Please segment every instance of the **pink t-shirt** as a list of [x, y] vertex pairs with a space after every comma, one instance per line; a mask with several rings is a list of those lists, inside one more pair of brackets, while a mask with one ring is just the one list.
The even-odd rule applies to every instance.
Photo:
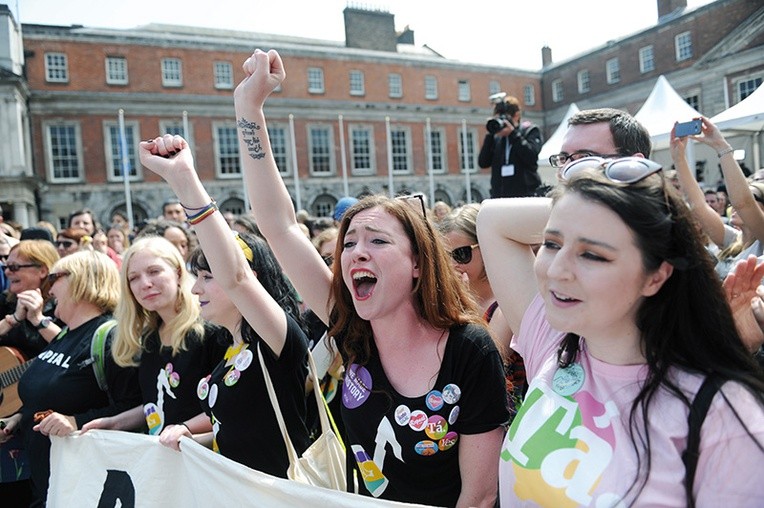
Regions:
[[[629, 416], [632, 402], [646, 373], [646, 366], [609, 365], [589, 355], [584, 343], [578, 357], [579, 371], [554, 380], [558, 369], [556, 351], [564, 334], [553, 329], [546, 320], [543, 300], [538, 295], [528, 308], [512, 347], [524, 357], [529, 386], [527, 395], [503, 443], [500, 462], [500, 496], [503, 507], [530, 506], [566, 507], [570, 506], [625, 507], [634, 503], [635, 489], [627, 493], [637, 474], [637, 458], [629, 432]], [[694, 484], [697, 506], [764, 507], [764, 455], [746, 433], [722, 397], [716, 395], [702, 427], [700, 456]], [[667, 391], [660, 391], [652, 402], [649, 423], [652, 457], [650, 476], [635, 504], [639, 506], [686, 506], [683, 481], [686, 470], [680, 456], [686, 446], [688, 408]], [[740, 385], [727, 382], [722, 390], [760, 443], [764, 443], [764, 411], [749, 392]], [[702, 383], [702, 377], [674, 370], [670, 373], [677, 385], [692, 399]]]

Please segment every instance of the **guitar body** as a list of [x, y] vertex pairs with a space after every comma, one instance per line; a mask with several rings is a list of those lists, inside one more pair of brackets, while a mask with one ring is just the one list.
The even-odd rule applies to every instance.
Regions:
[[14, 348], [4, 346], [0, 348], [0, 417], [6, 417], [15, 413], [21, 408], [22, 404], [18, 394], [18, 380], [28, 364], [22, 354]]

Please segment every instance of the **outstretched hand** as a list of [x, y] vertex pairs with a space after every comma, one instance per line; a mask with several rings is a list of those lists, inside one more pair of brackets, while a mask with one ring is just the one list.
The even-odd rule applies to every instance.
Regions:
[[702, 123], [702, 135], [687, 136], [691, 139], [706, 144], [718, 152], [729, 146], [719, 129], [706, 117], [702, 115], [701, 119]]
[[757, 265], [758, 259], [752, 255], [745, 260], [738, 262], [725, 279], [723, 283], [723, 287], [739, 334], [746, 347], [752, 352], [756, 351], [764, 342], [764, 303], [762, 299], [764, 295], [764, 287], [760, 286], [764, 273], [764, 263]]
[[178, 135], [165, 134], [152, 140], [140, 142], [139, 147], [140, 160], [143, 166], [157, 174], [169, 183], [194, 172], [193, 158], [188, 144], [184, 138]]
[[244, 62], [243, 67], [246, 76], [236, 88], [234, 94], [234, 99], [236, 106], [250, 105], [260, 108], [273, 90], [282, 83], [286, 76], [284, 66], [280, 56], [276, 50], [265, 52], [257, 48], [252, 55]]

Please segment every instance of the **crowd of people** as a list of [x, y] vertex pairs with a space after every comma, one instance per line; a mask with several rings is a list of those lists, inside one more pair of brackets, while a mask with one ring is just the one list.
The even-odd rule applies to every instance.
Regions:
[[[345, 197], [331, 218], [313, 219], [295, 211], [271, 151], [263, 108], [268, 97], [287, 75], [278, 52], [256, 50], [243, 65], [246, 77], [233, 92], [242, 163], [252, 215], [223, 214], [198, 177], [187, 141], [169, 133], [139, 144], [140, 163], [164, 179], [177, 197], [163, 204], [162, 217], [136, 232], [127, 230], [127, 218], [117, 213], [108, 228], [100, 228], [90, 210], [73, 211], [67, 228], [57, 232], [44, 225], [0, 237], [0, 258], [4, 271], [0, 341], [32, 360], [18, 383], [19, 406], [0, 419], [2, 451], [14, 450], [23, 464], [12, 477], [1, 468], [3, 500], [10, 491], [22, 505], [44, 506], [49, 472], [50, 437], [99, 429], [144, 432], [181, 454], [181, 438], [191, 438], [250, 468], [287, 479], [289, 459], [277, 418], [280, 411], [297, 454], [303, 454], [317, 434], [311, 389], [322, 390], [345, 445], [347, 490], [366, 496], [439, 506], [762, 506], [764, 494], [757, 482], [764, 460], [764, 376], [760, 362], [764, 333], [764, 262], [764, 187], [744, 174], [719, 130], [704, 117], [700, 136], [670, 137], [675, 176], [650, 159], [650, 135], [631, 115], [615, 109], [583, 110], [572, 117], [560, 152], [549, 159], [558, 170], [558, 182], [547, 196], [525, 197], [541, 183], [523, 175], [540, 138], [537, 127], [520, 122], [519, 104], [511, 97], [496, 102], [499, 124], [487, 130], [484, 159], [498, 171], [491, 200], [452, 208], [441, 201], [428, 208], [424, 195]], [[717, 151], [730, 207], [699, 185], [689, 169], [684, 150], [690, 138]], [[320, 365], [321, 387], [306, 385], [309, 351]], [[712, 386], [707, 412], [691, 425], [706, 385]], [[272, 407], [265, 378], [277, 387], [279, 408]]]

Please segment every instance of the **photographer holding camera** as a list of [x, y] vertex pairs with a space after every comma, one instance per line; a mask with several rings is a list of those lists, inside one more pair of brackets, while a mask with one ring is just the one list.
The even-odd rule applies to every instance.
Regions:
[[541, 184], [537, 164], [538, 156], [543, 144], [539, 127], [527, 121], [520, 122], [521, 112], [519, 100], [502, 92], [488, 97], [494, 104], [494, 115], [486, 124], [487, 133], [477, 161], [481, 168], [491, 168], [491, 198], [533, 196], [535, 191]]

